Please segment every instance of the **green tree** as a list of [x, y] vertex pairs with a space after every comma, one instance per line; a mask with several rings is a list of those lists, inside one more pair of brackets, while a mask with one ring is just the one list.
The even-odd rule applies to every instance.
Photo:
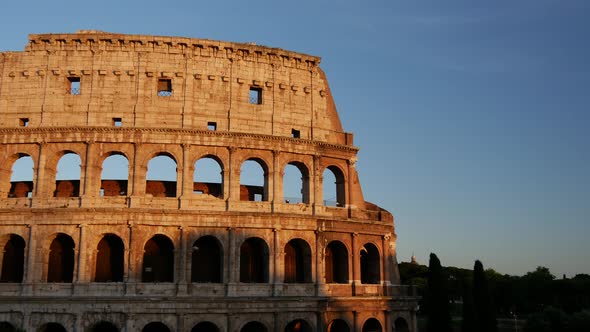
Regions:
[[431, 253], [429, 263], [427, 302], [428, 317], [427, 322], [427, 332], [451, 332], [452, 330], [448, 295], [447, 290], [447, 284], [446, 277], [443, 272], [442, 267], [438, 258], [434, 253]]
[[492, 302], [488, 285], [487, 277], [484, 271], [482, 263], [476, 259], [474, 267], [473, 294], [477, 331], [486, 332], [497, 332], [497, 322], [495, 316], [495, 311]]

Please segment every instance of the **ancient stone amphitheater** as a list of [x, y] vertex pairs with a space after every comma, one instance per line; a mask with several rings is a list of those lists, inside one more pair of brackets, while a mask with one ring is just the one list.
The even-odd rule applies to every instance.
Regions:
[[96, 31], [82, 31], [72, 34], [31, 34], [24, 52], [0, 52], [0, 246], [4, 248], [0, 263], [0, 331], [223, 331], [234, 332], [266, 331], [415, 331], [416, 298], [410, 289], [399, 285], [392, 214], [364, 200], [355, 165], [358, 150], [351, 134], [343, 131], [319, 57], [264, 46], [197, 39], [115, 34]]

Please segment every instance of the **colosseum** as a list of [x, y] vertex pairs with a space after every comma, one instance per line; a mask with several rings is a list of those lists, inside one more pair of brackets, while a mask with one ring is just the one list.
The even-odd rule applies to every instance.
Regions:
[[97, 31], [81, 31], [70, 34], [31, 34], [24, 51], [0, 52], [0, 244], [4, 250], [0, 259], [0, 331], [75, 332], [123, 331], [260, 332], [298, 331], [363, 332], [415, 331], [417, 298], [411, 288], [400, 285], [396, 254], [396, 237], [392, 214], [364, 200], [355, 165], [358, 150], [350, 133], [344, 132], [319, 57], [259, 45], [186, 38], [116, 34]]

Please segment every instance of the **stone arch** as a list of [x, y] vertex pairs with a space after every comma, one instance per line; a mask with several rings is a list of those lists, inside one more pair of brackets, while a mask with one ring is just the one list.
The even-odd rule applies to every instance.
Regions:
[[89, 332], [119, 332], [119, 330], [116, 325], [110, 322], [106, 321], [100, 321], [92, 326], [89, 330]]
[[261, 157], [250, 157], [243, 160], [240, 167], [240, 200], [245, 201], [269, 201], [269, 164]]
[[269, 248], [267, 244], [263, 239], [256, 237], [250, 237], [243, 242], [240, 248], [240, 282], [245, 283], [267, 283], [269, 280]]
[[[341, 168], [335, 165], [330, 165], [325, 168], [322, 174], [323, 194], [323, 205], [327, 206], [346, 207], [346, 181], [345, 174]], [[334, 185], [328, 185], [328, 180], [333, 177], [334, 181]]]
[[397, 332], [409, 332], [409, 326], [406, 320], [402, 317], [398, 317], [394, 322], [394, 331]]
[[362, 327], [362, 332], [382, 332], [382, 325], [377, 318], [368, 318], [364, 323]]
[[262, 323], [257, 321], [251, 321], [247, 323], [240, 329], [240, 332], [268, 332], [268, 328]]
[[123, 242], [120, 237], [114, 234], [105, 234], [99, 242], [98, 241], [97, 249], [94, 280], [96, 282], [122, 282], [124, 275], [124, 263], [125, 247]]
[[75, 243], [73, 239], [69, 235], [62, 233], [58, 233], [53, 239], [49, 247], [47, 274], [47, 282], [64, 283], [69, 283], [73, 281], [73, 277], [75, 261], [74, 253]]
[[25, 249], [25, 241], [21, 236], [14, 234], [6, 235], [7, 238], [3, 248], [3, 253], [1, 262], [2, 266], [0, 278], [0, 282], [8, 282], [19, 283], [23, 281]]
[[[34, 144], [17, 144], [13, 145], [8, 145], [0, 146], [0, 154], [6, 157], [0, 165], [0, 197], [15, 197], [10, 195], [11, 190], [11, 178], [13, 174], [13, 165], [19, 158], [28, 156], [32, 158], [34, 168], [38, 163], [37, 159], [38, 153], [38, 145]], [[36, 181], [36, 168], [33, 175], [33, 181]]]
[[8, 193], [8, 197], [20, 198], [25, 197], [32, 197], [34, 186], [34, 182], [35, 176], [34, 172], [35, 168], [35, 161], [30, 155], [23, 153], [19, 153], [10, 159], [14, 159], [11, 164], [10, 188]]
[[4, 321], [0, 322], [0, 332], [17, 332], [17, 329], [9, 322]]
[[207, 154], [202, 156], [193, 163], [193, 193], [210, 195], [210, 196], [222, 199], [224, 195], [223, 191], [224, 187], [224, 165], [221, 159], [215, 155]]
[[37, 329], [37, 332], [67, 332], [65, 328], [60, 324], [55, 322], [49, 322], [51, 323], [47, 323], [41, 326]]
[[213, 323], [209, 321], [203, 321], [205, 322], [200, 322], [194, 326], [191, 330], [191, 332], [220, 332], [218, 326]]
[[292, 239], [285, 245], [284, 254], [284, 283], [308, 283], [312, 282], [311, 267], [312, 267], [311, 252], [310, 246], [305, 240], [299, 239]]
[[223, 278], [223, 251], [222, 246], [217, 238], [211, 235], [207, 235], [201, 237], [194, 242], [192, 247], [191, 280], [192, 282], [205, 283], [221, 283]]
[[57, 162], [55, 178], [56, 188], [54, 192], [54, 197], [79, 197], [80, 195], [82, 170], [82, 158], [75, 152], [67, 150], [68, 151], [63, 151], [62, 155]]
[[[168, 152], [158, 152], [151, 154], [154, 156], [148, 160], [146, 164], [147, 173], [146, 174], [146, 194], [152, 195], [154, 197], [176, 197], [177, 193], [178, 165], [178, 159], [172, 154]], [[171, 164], [172, 161], [174, 165]]]
[[169, 327], [165, 324], [161, 322], [151, 322], [144, 326], [144, 327], [141, 332], [169, 332], [171, 331]]
[[[309, 169], [303, 162], [297, 161], [291, 161], [287, 163], [283, 169], [283, 195], [286, 203], [299, 203], [310, 204], [310, 174]], [[299, 191], [298, 195], [293, 197], [295, 191]], [[299, 179], [295, 178], [299, 175]]]
[[142, 282], [174, 282], [174, 246], [171, 240], [167, 236], [160, 234], [156, 234], [145, 243], [144, 248], [142, 272]]
[[297, 319], [288, 323], [285, 327], [284, 331], [287, 332], [313, 332], [313, 328], [312, 327], [306, 320], [302, 319]]
[[337, 240], [333, 240], [326, 246], [325, 253], [325, 273], [326, 283], [336, 283], [345, 284], [349, 282], [349, 266], [348, 251], [345, 245], [341, 242]]
[[111, 151], [101, 155], [101, 162], [100, 191], [100, 196], [125, 196], [128, 194], [129, 176], [129, 158], [124, 152], [118, 151]]
[[379, 251], [375, 245], [371, 243], [366, 243], [361, 247], [360, 252], [361, 281], [362, 284], [379, 284], [381, 280], [380, 275], [380, 256]]
[[327, 332], [350, 332], [350, 328], [348, 323], [345, 320], [341, 319], [334, 319], [329, 323], [327, 328]]

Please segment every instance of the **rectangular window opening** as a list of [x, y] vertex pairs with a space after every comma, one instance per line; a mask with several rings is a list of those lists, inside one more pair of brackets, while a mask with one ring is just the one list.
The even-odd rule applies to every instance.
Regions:
[[20, 118], [19, 121], [19, 125], [22, 127], [28, 127], [29, 123], [29, 118]]
[[81, 91], [81, 86], [80, 77], [68, 77], [69, 87], [69, 93], [72, 95], [80, 95]]
[[116, 127], [122, 127], [122, 118], [113, 118], [113, 125]]
[[249, 102], [250, 104], [254, 104], [261, 105], [262, 103], [262, 89], [258, 87], [250, 87], [249, 98]]
[[208, 122], [207, 126], [208, 130], [215, 131], [217, 130], [217, 123], [215, 122]]
[[172, 94], [172, 80], [168, 78], [160, 78], [162, 79], [158, 79], [158, 81], [157, 92], [158, 96], [166, 97], [170, 97]]
[[292, 138], [300, 138], [300, 131], [295, 129], [292, 129]]

